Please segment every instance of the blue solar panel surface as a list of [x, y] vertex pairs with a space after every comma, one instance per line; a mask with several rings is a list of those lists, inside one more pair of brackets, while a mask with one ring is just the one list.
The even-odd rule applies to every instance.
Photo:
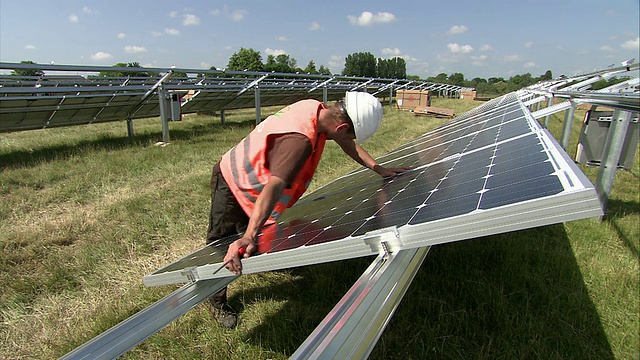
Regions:
[[[378, 159], [384, 166], [407, 166], [413, 169], [396, 178], [382, 179], [376, 174], [366, 169], [354, 171], [305, 197], [285, 213], [277, 224], [264, 230], [259, 241], [259, 253], [270, 253], [360, 236], [379, 229], [427, 223], [554, 195], [563, 192], [564, 186], [556, 175], [557, 167], [540, 137], [539, 128], [525, 112], [525, 108], [515, 95], [511, 94], [480, 107]], [[214, 243], [156, 272], [155, 274], [221, 262], [228, 244], [238, 238], [233, 236]]]

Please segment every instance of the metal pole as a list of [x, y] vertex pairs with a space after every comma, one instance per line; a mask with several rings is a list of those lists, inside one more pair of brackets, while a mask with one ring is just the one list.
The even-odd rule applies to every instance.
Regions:
[[224, 107], [220, 110], [221, 116], [221, 124], [224, 125], [226, 124], [226, 116]]
[[261, 121], [261, 110], [260, 106], [261, 103], [259, 86], [257, 83], [254, 88], [255, 96], [255, 101], [256, 121], [256, 125], [258, 125]]
[[393, 86], [390, 86], [390, 90], [389, 97], [390, 97], [389, 101], [389, 105], [390, 107], [393, 103]]
[[162, 136], [163, 142], [168, 143], [170, 140], [168, 124], [168, 120], [170, 115], [167, 102], [168, 100], [167, 94], [165, 90], [163, 85], [158, 86], [159, 105], [160, 113], [162, 124]]
[[[550, 117], [550, 115], [547, 115], [545, 118], [544, 124], [544, 128], [548, 129], [549, 125]], [[553, 98], [554, 97], [549, 97], [547, 101], [547, 106], [545, 107], [549, 108], [551, 105], [552, 107]]]
[[127, 119], [127, 124], [128, 136], [129, 140], [133, 140], [134, 136], [134, 133], [132, 119], [133, 118], [129, 117]]
[[562, 136], [561, 145], [566, 152], [567, 150], [571, 133], [573, 119], [574, 119], [575, 112], [577, 105], [572, 101], [570, 101], [571, 107], [566, 110], [564, 120]]
[[606, 206], [613, 184], [624, 142], [632, 115], [630, 111], [615, 110], [613, 114], [611, 123], [605, 144], [599, 171], [596, 182], [596, 189], [598, 194], [602, 209], [605, 210]]
[[324, 85], [323, 88], [323, 103], [325, 103], [325, 105], [328, 101], [328, 89], [326, 85]]

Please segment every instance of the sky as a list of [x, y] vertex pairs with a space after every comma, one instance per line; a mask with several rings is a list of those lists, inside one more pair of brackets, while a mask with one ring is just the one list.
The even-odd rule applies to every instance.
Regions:
[[408, 74], [425, 78], [439, 74], [462, 73], [466, 79], [510, 76], [528, 73], [538, 77], [550, 69], [554, 77], [579, 74], [621, 65], [622, 61], [632, 58], [639, 62], [640, 0], [540, 0], [536, 1], [502, 0], [409, 1], [343, 0], [310, 1], [304, 0], [170, 1], [154, 0], [32, 0], [26, 1], [0, 0], [0, 62], [32, 61], [45, 64], [110, 66], [122, 62], [136, 62], [146, 67], [210, 69], [211, 65], [223, 70], [232, 55], [244, 47], [259, 51], [265, 63], [269, 55], [288, 54], [303, 69], [312, 60], [318, 68], [321, 64], [337, 74], [342, 71], [346, 56], [359, 52], [369, 52], [377, 58], [389, 59], [398, 56], [406, 60]]

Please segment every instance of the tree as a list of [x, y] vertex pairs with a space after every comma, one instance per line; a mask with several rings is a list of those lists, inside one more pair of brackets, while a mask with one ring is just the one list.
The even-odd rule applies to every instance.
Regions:
[[324, 75], [331, 75], [331, 71], [323, 65], [321, 65], [318, 69], [318, 73]]
[[[101, 71], [98, 76], [107, 77], [144, 77], [157, 76], [157, 73], [135, 70], [137, 71], [128, 71], [115, 70], [111, 71]], [[123, 62], [117, 63], [112, 67], [119, 68], [141, 68], [140, 64], [137, 62], [124, 63]]]
[[551, 70], [547, 70], [544, 75], [543, 74], [540, 78], [540, 81], [545, 81], [552, 80], [553, 78]]
[[464, 75], [461, 73], [454, 73], [450, 75], [448, 79], [450, 83], [456, 85], [463, 86], [465, 81], [464, 79]]
[[434, 78], [428, 78], [429, 82], [430, 81], [441, 83], [449, 83], [448, 79], [448, 75], [445, 73], [440, 73]]
[[[18, 76], [40, 76], [44, 75], [44, 71], [37, 69], [16, 69], [11, 72], [11, 75]], [[25, 61], [21, 61], [20, 64], [38, 64], [34, 62], [29, 60]]]
[[342, 72], [342, 75], [353, 76], [372, 77], [376, 77], [376, 59], [372, 53], [366, 52], [361, 52], [348, 55], [345, 60], [345, 66]]
[[390, 66], [389, 61], [384, 59], [378, 58], [376, 69], [376, 73], [377, 77], [384, 78], [391, 78], [390, 73]]
[[406, 79], [406, 63], [404, 59], [400, 57], [396, 57], [388, 60], [379, 58], [377, 62], [376, 71], [376, 76], [381, 78]]
[[238, 52], [234, 53], [230, 58], [227, 67], [228, 70], [237, 71], [263, 71], [264, 67], [260, 53], [251, 48], [247, 49], [242, 47]]
[[276, 56], [270, 54], [264, 67], [264, 71], [270, 72], [289, 73], [295, 73], [297, 70], [297, 61], [293, 58], [292, 58], [287, 54], [280, 54]]
[[392, 59], [392, 60], [394, 71], [392, 78], [399, 79], [405, 79], [407, 75], [406, 70], [406, 62], [404, 58], [400, 57], [396, 57]]
[[311, 60], [308, 64], [303, 71], [304, 73], [311, 74], [318, 74], [318, 70], [316, 68], [315, 64], [313, 60]]
[[494, 89], [497, 94], [504, 94], [507, 92], [508, 84], [504, 81], [500, 81], [492, 84], [492, 88]]

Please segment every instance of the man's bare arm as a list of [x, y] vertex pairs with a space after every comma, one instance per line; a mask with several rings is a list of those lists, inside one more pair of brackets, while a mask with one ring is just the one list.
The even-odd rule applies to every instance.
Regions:
[[241, 274], [242, 270], [241, 258], [238, 255], [238, 249], [242, 247], [246, 249], [243, 257], [247, 258], [257, 250], [257, 236], [264, 224], [271, 214], [277, 202], [286, 186], [286, 182], [282, 179], [276, 176], [271, 177], [258, 197], [255, 204], [253, 213], [250, 216], [248, 225], [246, 230], [242, 237], [230, 244], [228, 251], [222, 262], [226, 262], [232, 260], [226, 267], [235, 274]]

